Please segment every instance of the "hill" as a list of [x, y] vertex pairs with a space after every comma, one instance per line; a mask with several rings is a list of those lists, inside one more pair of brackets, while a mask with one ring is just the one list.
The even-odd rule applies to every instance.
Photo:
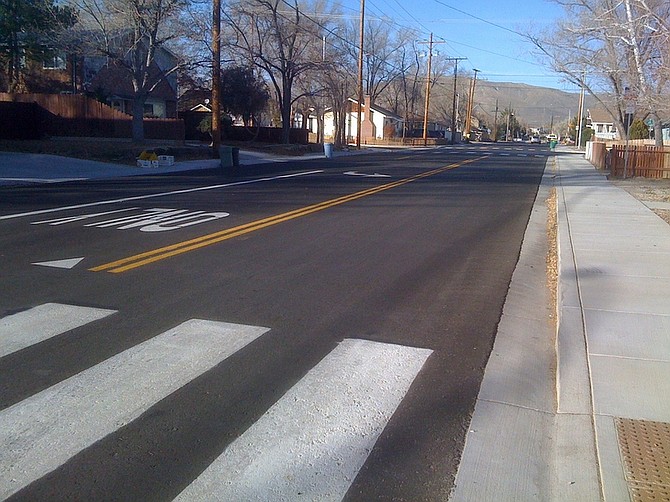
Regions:
[[578, 113], [579, 93], [573, 93], [551, 88], [540, 87], [515, 83], [493, 82], [479, 79], [476, 86], [474, 115], [491, 127], [493, 123], [497, 99], [499, 115], [510, 106], [518, 120], [522, 125], [533, 128], [544, 127], [548, 129], [551, 125], [565, 124]]

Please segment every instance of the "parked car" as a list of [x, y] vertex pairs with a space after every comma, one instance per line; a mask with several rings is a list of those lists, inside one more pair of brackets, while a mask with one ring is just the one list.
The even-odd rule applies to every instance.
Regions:
[[538, 136], [532, 136], [530, 139], [530, 143], [541, 143], [540, 137]]

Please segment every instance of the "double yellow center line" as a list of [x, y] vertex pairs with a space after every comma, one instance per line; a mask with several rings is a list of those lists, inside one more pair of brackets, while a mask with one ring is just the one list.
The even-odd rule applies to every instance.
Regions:
[[120, 273], [211, 245], [268, 227], [355, 200], [397, 187], [411, 182], [447, 171], [478, 160], [477, 158], [445, 166], [404, 179], [312, 205], [231, 228], [135, 255], [91, 268], [90, 270], [95, 272], [106, 271], [112, 273]]

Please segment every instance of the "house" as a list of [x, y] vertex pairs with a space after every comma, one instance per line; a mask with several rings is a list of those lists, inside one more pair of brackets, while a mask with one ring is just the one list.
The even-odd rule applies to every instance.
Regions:
[[[375, 139], [380, 140], [393, 138], [402, 136], [403, 122], [403, 118], [396, 114], [379, 106], [373, 104], [370, 108], [371, 112], [368, 117], [365, 111], [366, 105], [363, 106], [363, 112], [361, 116], [361, 137], [363, 142], [367, 139]], [[358, 112], [359, 108], [357, 100], [349, 97], [345, 122], [346, 131], [344, 135], [352, 141], [357, 137], [358, 117]], [[335, 133], [334, 115], [332, 109], [326, 109], [324, 116], [324, 138], [332, 138]], [[366, 95], [364, 102], [369, 103], [371, 99]]]
[[[84, 84], [84, 89], [101, 97], [113, 108], [127, 114], [132, 114], [132, 105], [135, 92], [133, 87], [132, 80], [127, 70], [114, 63], [107, 61], [105, 57], [89, 56], [83, 58]], [[177, 118], [177, 105], [178, 89], [176, 72], [172, 72], [162, 79], [150, 93], [144, 104], [144, 117]], [[157, 80], [162, 73], [167, 73], [177, 65], [177, 58], [169, 51], [163, 48], [157, 48], [153, 62], [149, 69], [149, 73], [152, 78]]]
[[[62, 94], [88, 94], [122, 112], [130, 115], [134, 92], [131, 79], [126, 70], [113, 64], [104, 56], [79, 55], [69, 54], [62, 51], [53, 51], [41, 61], [37, 60], [26, 60], [20, 92], [29, 93]], [[146, 117], [177, 118], [177, 98], [178, 92], [176, 71], [161, 81], [150, 94], [145, 104], [144, 112]], [[177, 58], [167, 49], [157, 48], [150, 74], [156, 76], [168, 71], [177, 64]]]
[[[24, 55], [21, 59], [21, 67], [18, 84], [14, 92], [31, 93], [43, 93], [64, 94], [77, 93], [81, 88], [81, 65], [78, 57], [68, 55], [61, 51], [51, 51], [42, 58], [29, 58]], [[4, 91], [8, 86], [7, 76], [5, 72], [0, 71], [0, 86]]]
[[603, 141], [621, 139], [615, 124], [608, 112], [601, 109], [587, 109], [587, 113], [586, 126], [594, 130], [594, 139]]

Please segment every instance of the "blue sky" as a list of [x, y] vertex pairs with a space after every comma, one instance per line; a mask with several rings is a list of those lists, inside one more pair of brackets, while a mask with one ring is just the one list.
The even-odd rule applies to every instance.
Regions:
[[[466, 70], [479, 69], [479, 78], [491, 81], [517, 82], [572, 91], [576, 90], [574, 85], [563, 82], [561, 78], [540, 64], [530, 52], [531, 46], [512, 31], [525, 32], [530, 27], [537, 31], [549, 28], [559, 19], [563, 17], [563, 7], [546, 0], [519, 0], [509, 1], [481, 0], [477, 2], [465, 2], [450, 0], [366, 0], [366, 18], [391, 17], [398, 27], [406, 26], [420, 30], [427, 41], [430, 32], [434, 33], [434, 41], [446, 42], [435, 46], [436, 50], [451, 57], [468, 58], [459, 63]], [[341, 0], [345, 15], [357, 16], [360, 9], [360, 0]]]

